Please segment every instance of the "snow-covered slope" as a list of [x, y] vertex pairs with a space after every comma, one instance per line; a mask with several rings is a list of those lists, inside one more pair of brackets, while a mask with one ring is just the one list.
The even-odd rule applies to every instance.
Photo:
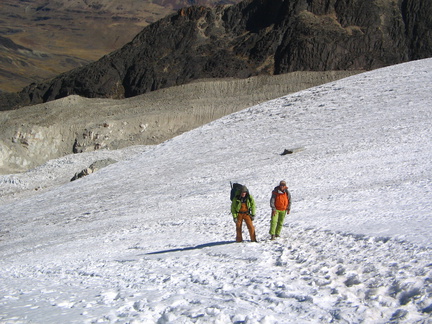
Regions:
[[[145, 149], [134, 157], [114, 164], [90, 176], [31, 197], [2, 204], [0, 213], [0, 321], [8, 323], [306, 323], [430, 323], [432, 311], [432, 215], [431, 106], [432, 60], [428, 59], [373, 71], [283, 97], [228, 116], [177, 137], [160, 145]], [[229, 180], [246, 184], [256, 199], [258, 210], [255, 222], [259, 243], [250, 243], [246, 231], [244, 243], [234, 243], [235, 229], [230, 213]], [[270, 192], [282, 178], [288, 182], [293, 198], [292, 209], [278, 241], [268, 241]], [[281, 155], [284, 149], [302, 148], [293, 154]], [[12, 183], [13, 176], [4, 176], [0, 181]]]

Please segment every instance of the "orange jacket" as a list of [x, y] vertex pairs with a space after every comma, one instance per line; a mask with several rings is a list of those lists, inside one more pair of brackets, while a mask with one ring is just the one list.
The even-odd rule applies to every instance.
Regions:
[[289, 212], [291, 207], [291, 196], [288, 190], [286, 188], [284, 191], [280, 190], [280, 186], [274, 188], [271, 198], [270, 203], [272, 210], [278, 210], [283, 211], [285, 210]]

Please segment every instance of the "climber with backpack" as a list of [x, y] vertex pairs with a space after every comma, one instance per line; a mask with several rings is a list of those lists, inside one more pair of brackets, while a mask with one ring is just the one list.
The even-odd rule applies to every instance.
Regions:
[[236, 242], [243, 242], [242, 231], [243, 219], [247, 226], [249, 232], [250, 238], [252, 242], [257, 242], [256, 238], [255, 229], [253, 222], [255, 215], [256, 208], [254, 199], [247, 188], [248, 187], [235, 183], [231, 185], [231, 201], [232, 199], [231, 207], [231, 211], [234, 221], [236, 224]]

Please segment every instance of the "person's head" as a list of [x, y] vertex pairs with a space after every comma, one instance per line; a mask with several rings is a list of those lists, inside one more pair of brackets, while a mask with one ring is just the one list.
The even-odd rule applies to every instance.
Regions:
[[287, 181], [282, 181], [284, 180], [280, 181], [279, 186], [282, 190], [287, 189], [288, 188], [286, 182]]
[[243, 186], [241, 190], [241, 196], [244, 197], [247, 195], [248, 191], [247, 187], [245, 186]]

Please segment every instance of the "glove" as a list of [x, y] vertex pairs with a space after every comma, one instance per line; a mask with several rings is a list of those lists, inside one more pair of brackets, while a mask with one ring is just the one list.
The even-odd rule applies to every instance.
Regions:
[[276, 215], [276, 210], [272, 210], [271, 217], [272, 215], [272, 217]]
[[237, 217], [233, 217], [234, 222], [237, 223]]
[[251, 220], [254, 221], [255, 215], [250, 215]]

